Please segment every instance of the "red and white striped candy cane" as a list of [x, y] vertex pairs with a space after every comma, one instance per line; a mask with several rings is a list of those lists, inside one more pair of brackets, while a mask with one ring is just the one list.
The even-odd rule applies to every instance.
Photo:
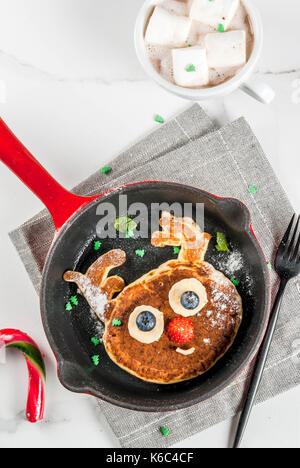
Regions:
[[29, 422], [34, 423], [42, 420], [44, 415], [45, 395], [45, 385], [46, 377], [45, 366], [43, 358], [36, 343], [26, 334], [18, 330], [12, 329], [4, 329], [0, 331], [0, 349], [3, 345], [8, 348], [12, 347], [18, 349], [24, 354], [27, 364], [29, 376], [29, 384], [26, 416]]

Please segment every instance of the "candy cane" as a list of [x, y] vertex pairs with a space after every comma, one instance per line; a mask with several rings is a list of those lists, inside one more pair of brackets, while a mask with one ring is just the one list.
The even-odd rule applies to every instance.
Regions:
[[35, 342], [26, 334], [18, 330], [12, 329], [4, 329], [0, 331], [0, 349], [2, 346], [18, 348], [24, 355], [27, 363], [29, 376], [29, 385], [26, 415], [29, 422], [34, 423], [42, 420], [44, 415], [45, 393], [45, 387], [46, 375], [44, 361], [42, 356]]

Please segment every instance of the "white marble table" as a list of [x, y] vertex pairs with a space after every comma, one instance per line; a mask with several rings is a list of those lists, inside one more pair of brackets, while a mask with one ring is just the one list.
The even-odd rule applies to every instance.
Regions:
[[[153, 115], [159, 113], [167, 117], [186, 107], [188, 103], [167, 93], [148, 80], [139, 65], [135, 56], [132, 37], [134, 22], [141, 0], [0, 0], [0, 113], [24, 143], [66, 188], [74, 186], [143, 134], [154, 128]], [[118, 443], [106, 423], [98, 412], [93, 398], [71, 394], [60, 385], [57, 379], [54, 358], [42, 330], [37, 296], [19, 259], [6, 233], [40, 210], [42, 205], [4, 166], [0, 166], [1, 233], [0, 256], [2, 266], [0, 328], [12, 327], [26, 330], [39, 342], [46, 357], [48, 373], [46, 419], [40, 425], [31, 425], [24, 420], [27, 380], [25, 365], [21, 357], [13, 351], [7, 355], [7, 365], [0, 365], [0, 447], [34, 446], [39, 447], [117, 447]], [[257, 75], [273, 86], [277, 94], [275, 101], [268, 107], [260, 104], [238, 91], [221, 101], [206, 103], [204, 107], [220, 124], [244, 114], [253, 127], [296, 210], [300, 211], [299, 175], [300, 165], [300, 59], [299, 54], [300, 32], [299, 24], [300, 10], [299, 0], [253, 0], [259, 6], [264, 20], [266, 37], [263, 54]], [[300, 447], [300, 388], [296, 388], [254, 409], [244, 442], [245, 447]], [[230, 422], [225, 422], [179, 444], [180, 447], [226, 447]]]

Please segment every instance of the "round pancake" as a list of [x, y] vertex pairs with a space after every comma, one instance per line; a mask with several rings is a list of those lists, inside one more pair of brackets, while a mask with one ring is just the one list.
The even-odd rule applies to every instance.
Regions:
[[[157, 269], [150, 272], [125, 288], [109, 306], [110, 317], [106, 324], [106, 329], [103, 341], [107, 352], [112, 360], [123, 369], [139, 378], [152, 383], [169, 384], [193, 378], [208, 371], [226, 352], [233, 343], [242, 319], [242, 301], [235, 287], [229, 279], [206, 262], [190, 264], [173, 260], [162, 265]], [[185, 345], [178, 345], [170, 341], [166, 333], [169, 322], [173, 319], [181, 316], [174, 312], [169, 303], [169, 292], [173, 285], [186, 278], [195, 278], [201, 282], [206, 289], [208, 302], [196, 315], [188, 317], [194, 324], [194, 339]], [[128, 328], [128, 322], [130, 315], [136, 307], [142, 305], [151, 306], [164, 313], [164, 332], [159, 340], [149, 344], [145, 344], [131, 337]], [[196, 348], [191, 354], [185, 355], [178, 352], [177, 348], [184, 350]], [[114, 318], [122, 321], [122, 325], [118, 327], [111, 325]]]

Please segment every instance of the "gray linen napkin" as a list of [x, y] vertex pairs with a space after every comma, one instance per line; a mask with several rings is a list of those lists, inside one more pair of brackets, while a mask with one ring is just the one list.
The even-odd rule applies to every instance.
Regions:
[[[106, 176], [99, 171], [74, 189], [75, 193], [87, 195], [100, 193], [105, 190], [127, 183], [148, 180], [164, 180], [190, 184], [221, 196], [236, 197], [247, 205], [252, 215], [252, 225], [267, 259], [272, 262], [277, 246], [291, 217], [293, 210], [260, 145], [246, 121], [242, 118], [218, 130], [201, 108], [194, 105], [123, 153], [111, 162], [112, 172]], [[249, 368], [228, 387], [216, 396], [191, 408], [170, 413], [143, 413], [122, 409], [99, 400], [99, 405], [122, 447], [167, 447], [236, 414], [241, 403]], [[290, 282], [257, 400], [261, 402], [300, 384], [300, 280], [296, 279]], [[47, 211], [43, 211], [10, 234], [12, 240], [36, 289], [38, 289], [45, 257], [54, 229], [52, 221]], [[273, 298], [277, 288], [277, 275], [271, 271]], [[164, 438], [159, 431], [160, 426], [167, 426], [171, 431], [168, 437]], [[252, 184], [259, 190], [251, 195], [249, 188]]]

